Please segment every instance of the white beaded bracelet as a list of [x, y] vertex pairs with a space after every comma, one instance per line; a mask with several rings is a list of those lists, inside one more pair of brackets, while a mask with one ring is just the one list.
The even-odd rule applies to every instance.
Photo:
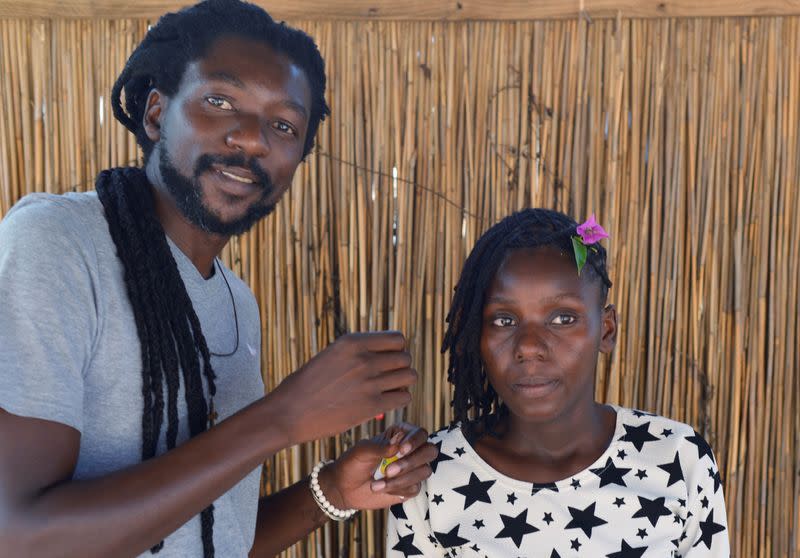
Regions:
[[320, 470], [325, 466], [333, 462], [330, 460], [322, 460], [314, 466], [310, 478], [310, 490], [315, 501], [326, 516], [336, 521], [343, 521], [352, 517], [358, 510], [356, 509], [341, 510], [333, 506], [324, 495], [319, 484], [318, 478]]

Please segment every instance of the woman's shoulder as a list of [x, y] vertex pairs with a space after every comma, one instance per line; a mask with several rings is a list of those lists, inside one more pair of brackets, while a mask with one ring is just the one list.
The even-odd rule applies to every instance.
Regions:
[[461, 430], [462, 423], [457, 421], [447, 426], [443, 427], [429, 435], [428, 441], [436, 446], [440, 444], [443, 446], [449, 445], [449, 443], [456, 442], [461, 443], [464, 439]]
[[669, 417], [637, 409], [614, 406], [618, 416], [619, 442], [629, 442], [639, 451], [650, 444], [660, 446], [661, 452], [678, 453], [688, 459], [702, 460], [706, 456], [716, 465], [712, 449], [706, 438], [691, 425]]

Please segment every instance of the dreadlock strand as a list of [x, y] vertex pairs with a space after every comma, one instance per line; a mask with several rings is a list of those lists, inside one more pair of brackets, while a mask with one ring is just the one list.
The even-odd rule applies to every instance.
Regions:
[[[167, 384], [168, 425], [166, 438], [168, 448], [175, 447], [178, 428], [177, 397], [182, 370], [186, 396], [190, 432], [193, 437], [206, 429], [207, 410], [197, 345], [207, 346], [197, 317], [160, 225], [155, 217], [149, 184], [142, 169], [129, 168], [106, 171], [99, 176], [97, 182], [98, 194], [105, 209], [110, 233], [123, 266], [126, 288], [130, 299], [141, 347], [144, 406], [143, 413], [143, 460], [155, 455], [163, 418], [163, 383]], [[213, 556], [213, 506], [201, 512], [203, 556]], [[164, 296], [161, 291], [166, 284], [166, 293], [178, 293], [177, 297]], [[163, 546], [163, 541], [150, 549], [156, 554]], [[173, 304], [158, 305], [170, 298]]]
[[[120, 175], [114, 171], [103, 171], [98, 176], [96, 184], [99, 199], [103, 205], [112, 239], [117, 247], [118, 255], [123, 262], [124, 280], [129, 297], [132, 301], [141, 299], [138, 282], [135, 280], [133, 267], [128, 260], [128, 252], [120, 247], [126, 244], [125, 232], [121, 226], [120, 207], [121, 199], [118, 194], [120, 187]], [[142, 363], [142, 375], [143, 383], [142, 390], [144, 405], [142, 420], [143, 437], [142, 448], [142, 458], [147, 459], [155, 455], [155, 443], [151, 434], [155, 428], [153, 412], [153, 398], [151, 376], [151, 364], [148, 340], [148, 329], [142, 308], [137, 304], [132, 304], [133, 315], [140, 341], [140, 352]]]

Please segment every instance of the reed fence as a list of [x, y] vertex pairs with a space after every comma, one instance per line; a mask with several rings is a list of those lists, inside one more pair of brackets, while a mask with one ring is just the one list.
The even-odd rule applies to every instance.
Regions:
[[[224, 257], [251, 286], [261, 307], [264, 381], [271, 388], [342, 332], [394, 328], [406, 333], [421, 379], [404, 417], [433, 430], [451, 418], [445, 359], [440, 353], [447, 308], [463, 260], [480, 233], [509, 212], [528, 205], [561, 209], [581, 220], [594, 212], [610, 233], [611, 301], [617, 305], [621, 326], [616, 352], [598, 365], [597, 396], [607, 401], [661, 413], [694, 425], [714, 446], [724, 480], [734, 557], [800, 557], [800, 281], [800, 17], [785, 17], [567, 19], [542, 21], [291, 21], [317, 39], [328, 67], [331, 118], [321, 126], [316, 149], [298, 171], [293, 188], [274, 215], [228, 245]], [[0, 115], [0, 217], [26, 192], [92, 189], [94, 175], [103, 168], [137, 163], [139, 155], [133, 139], [113, 118], [107, 100], [112, 84], [149, 22], [141, 19], [30, 19], [0, 18], [0, 64], [4, 105]], [[285, 553], [286, 557], [383, 556], [383, 514], [370, 512], [345, 525], [329, 525]], [[266, 464], [263, 488], [272, 491], [304, 477], [320, 455], [332, 455], [382, 426], [370, 422], [340, 437], [283, 451]]]

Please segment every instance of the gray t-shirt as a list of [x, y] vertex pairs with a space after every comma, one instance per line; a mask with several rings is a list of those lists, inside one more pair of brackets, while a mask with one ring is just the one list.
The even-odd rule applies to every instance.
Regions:
[[[110, 235], [101, 204], [95, 193], [58, 195], [34, 194], [21, 199], [0, 223], [0, 407], [13, 414], [60, 422], [81, 432], [79, 457], [73, 478], [88, 480], [141, 462], [143, 403], [140, 346], [131, 306], [123, 279], [123, 269]], [[211, 358], [217, 376], [215, 406], [221, 420], [263, 396], [264, 388], [260, 373], [260, 322], [257, 304], [251, 290], [227, 268], [206, 281], [183, 253], [170, 240], [170, 246], [212, 353], [229, 353], [237, 343], [231, 295], [223, 279], [227, 278], [235, 301], [240, 341], [235, 355]], [[260, 467], [215, 502], [214, 540], [217, 557], [246, 557], [252, 545], [257, 511]], [[203, 556], [200, 523], [197, 515], [166, 539], [160, 558]], [[178, 398], [180, 426], [178, 444], [188, 440], [187, 412], [182, 386]], [[159, 453], [164, 452], [164, 423]]]

